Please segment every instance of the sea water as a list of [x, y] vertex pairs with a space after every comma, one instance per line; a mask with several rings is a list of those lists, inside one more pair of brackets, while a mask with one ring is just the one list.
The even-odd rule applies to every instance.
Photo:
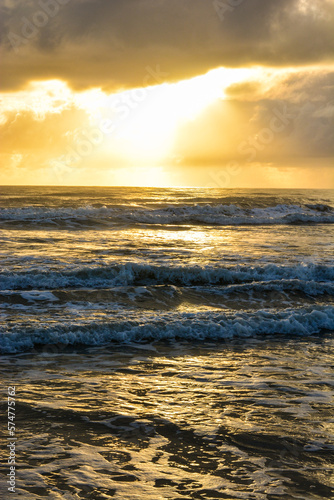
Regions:
[[[310, 499], [333, 498], [333, 439], [334, 225], [334, 190], [273, 190], [35, 187], [2, 187], [0, 202], [1, 273], [0, 278], [1, 323], [0, 342], [3, 389], [15, 385], [16, 459], [16, 494], [25, 499], [189, 499]], [[3, 498], [13, 498], [7, 484], [7, 393], [0, 411], [4, 427], [2, 452]]]

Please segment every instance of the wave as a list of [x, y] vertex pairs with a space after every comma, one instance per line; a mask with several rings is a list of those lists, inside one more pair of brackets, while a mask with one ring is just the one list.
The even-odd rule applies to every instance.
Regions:
[[135, 314], [132, 318], [128, 311], [124, 312], [116, 312], [112, 317], [102, 321], [70, 322], [63, 322], [54, 320], [47, 324], [31, 327], [15, 327], [10, 331], [4, 329], [0, 334], [0, 349], [3, 354], [16, 353], [32, 349], [36, 346], [58, 346], [53, 349], [60, 349], [59, 344], [66, 346], [70, 345], [99, 346], [114, 342], [126, 343], [135, 342], [149, 342], [163, 340], [175, 340], [180, 339], [190, 341], [211, 340], [218, 341], [234, 338], [246, 338], [265, 335], [288, 335], [307, 336], [325, 331], [334, 331], [334, 306], [320, 306], [315, 308], [286, 309], [282, 311], [264, 310], [252, 312], [223, 313], [210, 311], [189, 313], [172, 312], [160, 314]]
[[120, 207], [99, 207], [87, 206], [75, 208], [58, 208], [36, 207], [0, 208], [0, 223], [7, 226], [44, 227], [75, 227], [84, 228], [112, 226], [118, 224], [179, 225], [193, 224], [226, 226], [231, 225], [267, 225], [272, 224], [276, 225], [295, 224], [329, 224], [334, 223], [334, 208], [329, 205], [323, 204], [290, 205], [284, 204], [261, 208], [246, 208], [235, 205], [209, 204], [197, 205], [174, 205], [161, 208], [146, 208], [128, 205]]
[[207, 285], [227, 285], [240, 283], [267, 282], [274, 280], [297, 280], [309, 282], [329, 282], [334, 280], [334, 266], [322, 264], [304, 263], [289, 266], [270, 264], [252, 267], [244, 265], [239, 265], [231, 267], [205, 266], [156, 266], [148, 264], [132, 263], [120, 265], [84, 266], [69, 270], [49, 271], [32, 270], [14, 272], [6, 271], [0, 272], [0, 290], [31, 290], [86, 287], [91, 288], [97, 288], [115, 286], [144, 285], [171, 285], [184, 286]]
[[149, 304], [155, 301], [165, 304], [170, 301], [174, 305], [180, 303], [184, 300], [188, 301], [192, 299], [203, 299], [244, 298], [248, 297], [250, 301], [260, 298], [265, 299], [278, 297], [294, 299], [319, 296], [334, 297], [334, 283], [327, 282], [304, 281], [296, 279], [292, 280], [275, 280], [264, 282], [263, 281], [222, 286], [209, 285], [189, 286], [160, 285], [140, 286], [132, 285], [122, 286], [115, 286], [107, 288], [85, 288], [55, 289], [51, 291], [31, 289], [27, 290], [0, 290], [0, 299], [4, 308], [6, 304], [32, 304], [36, 305], [45, 303], [54, 304], [58, 307], [62, 304], [75, 301], [82, 303], [99, 303], [123, 302], [128, 299], [133, 302]]

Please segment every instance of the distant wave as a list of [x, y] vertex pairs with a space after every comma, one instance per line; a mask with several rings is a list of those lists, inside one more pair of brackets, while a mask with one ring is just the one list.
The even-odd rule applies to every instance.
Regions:
[[286, 309], [282, 311], [264, 310], [253, 312], [222, 313], [214, 311], [190, 313], [171, 312], [156, 314], [141, 314], [137, 313], [131, 316], [130, 312], [117, 312], [111, 317], [102, 321], [70, 322], [54, 321], [33, 327], [19, 328], [15, 325], [10, 331], [6, 330], [0, 331], [0, 349], [3, 354], [15, 353], [33, 349], [36, 346], [44, 346], [60, 344], [73, 345], [99, 346], [112, 342], [128, 343], [133, 342], [149, 342], [170, 339], [197, 340], [218, 340], [253, 337], [259, 335], [290, 335], [305, 336], [334, 330], [334, 306], [319, 306], [310, 308]]
[[0, 208], [0, 221], [1, 225], [24, 227], [77, 227], [85, 228], [110, 226], [117, 224], [180, 225], [185, 224], [216, 225], [226, 226], [231, 225], [306, 224], [329, 224], [334, 223], [334, 208], [329, 205], [323, 204], [290, 205], [282, 204], [261, 208], [245, 208], [233, 204], [227, 205], [174, 205], [161, 208], [144, 208], [136, 206], [126, 205], [119, 207], [98, 207], [87, 206], [75, 208], [58, 208], [36, 207]]
[[240, 265], [227, 267], [209, 266], [156, 266], [148, 264], [131, 263], [120, 265], [112, 265], [92, 266], [82, 265], [70, 270], [48, 271], [33, 270], [12, 272], [3, 270], [0, 274], [0, 290], [47, 290], [59, 288], [76, 288], [80, 287], [93, 288], [116, 286], [141, 285], [175, 285], [180, 286], [203, 285], [229, 285], [238, 283], [269, 282], [273, 280], [296, 280], [308, 282], [311, 288], [313, 282], [330, 282], [334, 280], [334, 266], [321, 264], [311, 264], [281, 265], [271, 264], [250, 266]]

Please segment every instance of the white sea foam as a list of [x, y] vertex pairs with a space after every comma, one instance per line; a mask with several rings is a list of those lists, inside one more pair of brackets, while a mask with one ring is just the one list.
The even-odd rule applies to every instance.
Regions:
[[3, 353], [14, 353], [31, 349], [36, 345], [52, 345], [56, 344], [97, 346], [112, 342], [127, 343], [141, 341], [148, 342], [167, 339], [200, 340], [222, 340], [234, 338], [246, 338], [261, 335], [289, 335], [306, 336], [326, 331], [334, 331], [334, 306], [318, 306], [313, 308], [302, 307], [297, 309], [273, 310], [265, 310], [223, 313], [210, 311], [187, 313], [174, 312], [162, 313], [132, 313], [128, 311], [121, 311], [106, 319], [99, 321], [77, 321], [58, 322], [54, 321], [33, 327], [14, 328], [10, 331], [4, 329], [0, 334], [0, 348]]
[[48, 291], [34, 291], [30, 290], [32, 291], [21, 292], [21, 296], [25, 299], [32, 302], [37, 301], [49, 301], [53, 302], [59, 300], [54, 294]]
[[248, 266], [242, 265], [225, 267], [219, 266], [159, 266], [131, 262], [123, 265], [106, 265], [96, 266], [82, 265], [70, 270], [48, 271], [20, 271], [14, 272], [4, 271], [0, 273], [0, 290], [29, 290], [84, 287], [100, 287], [142, 285], [169, 284], [182, 286], [197, 285], [225, 285], [239, 283], [266, 282], [274, 280], [297, 280], [309, 283], [307, 287], [312, 288], [311, 282], [330, 282], [334, 280], [334, 266], [321, 264], [303, 263], [292, 265], [282, 265], [272, 264]]

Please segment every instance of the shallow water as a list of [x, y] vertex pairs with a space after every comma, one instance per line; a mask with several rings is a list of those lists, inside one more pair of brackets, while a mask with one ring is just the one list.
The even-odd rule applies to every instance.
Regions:
[[16, 386], [17, 466], [18, 470], [17, 493], [27, 499], [51, 498], [78, 499], [206, 499], [217, 498], [274, 499], [310, 499], [333, 498], [333, 465], [334, 451], [333, 428], [333, 354], [334, 338], [330, 336], [304, 339], [255, 339], [244, 342], [229, 341], [224, 343], [158, 343], [68, 351], [54, 346], [43, 352], [4, 358], [1, 371], [5, 384]]

